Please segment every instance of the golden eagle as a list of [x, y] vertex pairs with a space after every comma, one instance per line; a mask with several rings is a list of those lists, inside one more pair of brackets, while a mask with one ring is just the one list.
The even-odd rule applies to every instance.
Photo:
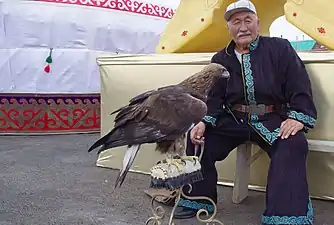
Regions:
[[182, 156], [185, 151], [184, 144], [186, 132], [195, 124], [201, 121], [207, 112], [206, 102], [208, 93], [215, 83], [220, 79], [228, 79], [230, 75], [228, 71], [222, 65], [214, 63], [210, 63], [199, 72], [189, 77], [176, 85], [172, 85], [145, 92], [136, 96], [130, 100], [129, 104], [111, 113], [111, 115], [117, 113], [114, 128], [107, 134], [98, 140], [89, 148], [88, 152], [102, 145], [97, 154], [111, 148], [128, 145], [123, 161], [123, 166], [116, 181], [115, 186], [121, 186], [140, 148], [141, 144], [148, 143], [156, 143], [156, 150], [163, 154], [169, 154], [169, 156]]

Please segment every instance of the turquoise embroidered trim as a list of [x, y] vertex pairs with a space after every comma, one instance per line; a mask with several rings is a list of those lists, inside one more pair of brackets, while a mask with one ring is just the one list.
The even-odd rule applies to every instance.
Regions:
[[264, 137], [268, 142], [272, 144], [273, 143], [277, 140], [278, 135], [280, 131], [280, 128], [276, 128], [273, 132], [269, 131], [269, 129], [264, 126], [261, 122], [257, 122], [258, 120], [258, 116], [256, 115], [251, 115], [251, 119], [250, 122]]
[[312, 203], [310, 197], [309, 199], [307, 216], [281, 216], [283, 217], [277, 216], [262, 216], [262, 223], [266, 225], [272, 224], [289, 225], [304, 225], [308, 224], [312, 225], [313, 224], [314, 214]]
[[205, 116], [203, 119], [204, 121], [213, 125], [214, 126], [215, 126], [216, 120], [216, 118], [209, 116]]
[[250, 54], [243, 54], [243, 61], [242, 59], [244, 73], [245, 77], [245, 81], [247, 89], [247, 100], [248, 100], [250, 104], [256, 104], [255, 98], [255, 94], [254, 83], [252, 74], [250, 58]]
[[259, 36], [257, 36], [257, 38], [252, 41], [248, 46], [248, 47], [250, 51], [254, 51], [257, 47], [259, 42]]
[[295, 119], [309, 126], [310, 127], [314, 127], [316, 122], [316, 118], [315, 120], [313, 117], [303, 114], [305, 113], [294, 111], [289, 111], [288, 113], [288, 117], [294, 119]]
[[214, 210], [213, 205], [202, 203], [194, 201], [188, 200], [181, 198], [178, 204], [178, 206], [181, 206], [197, 210], [203, 209], [206, 210], [210, 213], [212, 213]]
[[[251, 68], [250, 55], [251, 54], [243, 54], [242, 57], [243, 61], [242, 59], [243, 70], [245, 77], [246, 91], [247, 101], [251, 104], [257, 104], [255, 98], [255, 93], [254, 82]], [[277, 128], [272, 132], [267, 128], [260, 122], [258, 122], [259, 119], [257, 115], [250, 115], [250, 124], [254, 126], [254, 128], [258, 130], [262, 136], [271, 144], [275, 142], [276, 140], [280, 130], [281, 129]], [[251, 45], [255, 48], [256, 47], [258, 42], [258, 37], [255, 42], [251, 43]]]

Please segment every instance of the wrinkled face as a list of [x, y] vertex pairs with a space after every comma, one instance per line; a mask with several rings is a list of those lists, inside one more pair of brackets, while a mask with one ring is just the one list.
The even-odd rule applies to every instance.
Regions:
[[234, 14], [233, 14], [228, 22], [228, 29], [231, 36], [235, 43], [240, 46], [247, 45], [254, 39], [256, 38], [259, 32], [259, 21], [257, 17], [254, 13], [250, 12], [239, 12]]

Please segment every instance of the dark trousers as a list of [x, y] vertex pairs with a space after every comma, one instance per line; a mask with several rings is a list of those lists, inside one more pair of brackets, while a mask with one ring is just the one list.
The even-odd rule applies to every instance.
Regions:
[[[268, 174], [266, 196], [266, 208], [262, 217], [262, 224], [312, 224], [313, 218], [313, 210], [309, 196], [306, 172], [306, 160], [308, 152], [308, 144], [304, 132], [298, 132], [295, 136], [291, 136], [284, 140], [279, 138], [272, 146], [268, 144], [245, 122], [240, 124], [236, 124], [232, 126], [226, 126], [222, 128], [207, 128], [205, 134], [205, 148], [201, 163], [204, 180], [192, 184], [192, 191], [188, 194], [188, 187], [183, 188], [186, 194], [190, 196], [205, 196], [210, 198], [217, 203], [217, 171], [214, 163], [225, 159], [233, 149], [247, 141], [252, 141], [258, 144], [262, 149], [266, 151], [271, 160]], [[209, 202], [203, 201], [191, 201], [186, 199], [182, 199], [178, 205], [195, 209], [205, 208], [209, 211], [213, 210], [212, 206]], [[188, 134], [187, 145], [187, 155], [194, 155], [194, 146], [191, 142]]]

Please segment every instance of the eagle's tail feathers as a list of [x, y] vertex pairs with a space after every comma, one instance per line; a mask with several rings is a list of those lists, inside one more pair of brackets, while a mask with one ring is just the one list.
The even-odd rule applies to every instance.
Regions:
[[[114, 130], [111, 131], [107, 134], [95, 142], [88, 150], [88, 152], [90, 152], [96, 148], [102, 145], [104, 145], [105, 145], [113, 134], [114, 132]], [[104, 147], [104, 146], [99, 150], [100, 153], [102, 148], [103, 150], [101, 151], [105, 150]]]
[[119, 184], [119, 187], [121, 187], [128, 172], [132, 165], [139, 150], [141, 145], [139, 144], [137, 145], [129, 145], [127, 149], [123, 159], [123, 163], [122, 168], [119, 173], [117, 179], [115, 183], [115, 189]]
[[88, 152], [90, 152], [96, 148], [102, 145], [103, 146], [99, 149], [97, 154], [101, 153], [101, 152], [110, 148], [116, 147], [129, 144], [127, 140], [125, 140], [124, 133], [123, 129], [115, 128], [114, 129], [109, 132], [109, 133], [102, 137], [93, 144], [88, 150]]
[[119, 112], [127, 107], [128, 106], [125, 106], [121, 107], [117, 109], [110, 113], [110, 115], [112, 115], [118, 112]]
[[103, 151], [113, 148], [121, 146], [127, 145], [131, 144], [128, 142], [134, 142], [129, 140], [125, 140], [119, 139], [121, 140], [116, 140], [108, 141], [102, 144], [102, 145], [98, 151], [97, 150], [97, 155], [98, 155]]

